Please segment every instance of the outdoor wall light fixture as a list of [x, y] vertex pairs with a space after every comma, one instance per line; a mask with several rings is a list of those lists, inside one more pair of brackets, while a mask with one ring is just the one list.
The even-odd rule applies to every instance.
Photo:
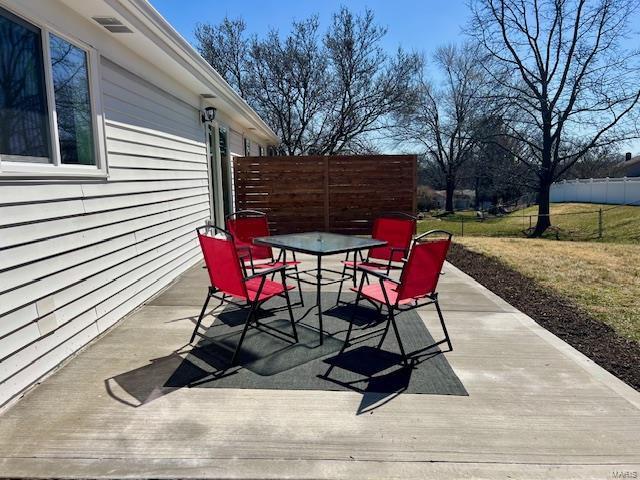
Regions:
[[203, 123], [214, 121], [216, 113], [216, 109], [213, 107], [205, 107], [203, 111], [201, 113], [201, 119]]

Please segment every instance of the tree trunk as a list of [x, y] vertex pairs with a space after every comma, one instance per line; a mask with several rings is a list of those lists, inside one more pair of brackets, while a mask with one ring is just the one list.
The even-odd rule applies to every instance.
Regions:
[[551, 224], [549, 215], [550, 211], [550, 188], [553, 181], [552, 167], [551, 113], [545, 108], [542, 113], [543, 115], [543, 137], [541, 171], [539, 175], [538, 202], [538, 217], [534, 231], [529, 235], [532, 237], [541, 237]]
[[446, 189], [445, 208], [446, 213], [454, 213], [454, 197], [455, 183], [452, 179], [448, 178], [446, 182]]
[[550, 192], [551, 182], [541, 179], [538, 194], [538, 216], [535, 228], [530, 237], [541, 237], [543, 234], [551, 224], [550, 217]]

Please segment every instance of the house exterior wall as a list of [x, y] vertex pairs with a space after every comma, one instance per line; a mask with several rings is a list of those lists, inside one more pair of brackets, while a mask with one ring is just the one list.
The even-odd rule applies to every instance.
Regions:
[[200, 119], [201, 98], [140, 56], [136, 57], [103, 31], [61, 3], [51, 2], [0, 0], [0, 6], [41, 12], [42, 18], [94, 47], [99, 55], [98, 72], [101, 96], [108, 179], [0, 178], [0, 406], [5, 405], [54, 369], [64, 360], [156, 293], [201, 259], [194, 229], [210, 217], [210, 193], [217, 197], [220, 192], [210, 190], [210, 168], [204, 129]]
[[103, 57], [100, 66], [109, 179], [103, 182], [0, 182], [0, 359], [0, 405], [8, 401], [159, 290], [200, 259], [194, 228], [210, 217], [206, 149], [197, 109], [121, 68]]
[[638, 162], [626, 168], [625, 175], [628, 177], [640, 177], [640, 162]]

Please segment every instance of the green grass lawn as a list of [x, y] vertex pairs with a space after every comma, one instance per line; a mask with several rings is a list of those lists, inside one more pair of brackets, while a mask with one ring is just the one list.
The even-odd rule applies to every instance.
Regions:
[[[551, 206], [551, 224], [559, 228], [560, 239], [569, 241], [555, 241], [555, 235], [552, 231], [543, 239], [527, 239], [523, 233], [530, 225], [535, 225], [537, 207], [530, 207], [502, 217], [490, 217], [483, 222], [477, 221], [475, 212], [471, 211], [440, 218], [430, 217], [419, 222], [419, 233], [436, 228], [453, 232], [455, 241], [474, 251], [497, 259], [517, 270], [537, 283], [566, 297], [598, 319], [614, 328], [619, 334], [640, 343], [640, 206], [621, 206], [575, 203], [558, 203]], [[602, 239], [598, 235], [598, 209], [602, 209]]]
[[[640, 206], [621, 206], [575, 203], [560, 203], [551, 205], [551, 223], [559, 229], [560, 240], [599, 241], [621, 243], [634, 243], [640, 241]], [[524, 237], [523, 231], [536, 223], [537, 207], [533, 206], [501, 217], [490, 216], [482, 222], [477, 220], [474, 211], [457, 212], [453, 215], [437, 218], [432, 216], [418, 222], [418, 233], [433, 229], [442, 229], [447, 230], [458, 236], [519, 237]], [[599, 209], [602, 209], [602, 239], [598, 236]], [[550, 231], [545, 235], [550, 238], [555, 238], [555, 232]]]
[[617, 333], [640, 343], [640, 245], [613, 243], [577, 242], [560, 242], [544, 239], [510, 238], [493, 238], [476, 236], [455, 239], [460, 243], [471, 250], [496, 259], [517, 270], [540, 285], [564, 296], [580, 306], [594, 317], [613, 327]]

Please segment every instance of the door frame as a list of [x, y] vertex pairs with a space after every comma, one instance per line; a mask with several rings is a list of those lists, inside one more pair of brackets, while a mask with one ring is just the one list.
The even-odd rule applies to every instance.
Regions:
[[210, 199], [210, 220], [212, 224], [224, 228], [224, 218], [222, 174], [220, 157], [219, 138], [219, 126], [217, 121], [214, 121], [205, 123], [205, 132], [208, 178], [209, 195]]

